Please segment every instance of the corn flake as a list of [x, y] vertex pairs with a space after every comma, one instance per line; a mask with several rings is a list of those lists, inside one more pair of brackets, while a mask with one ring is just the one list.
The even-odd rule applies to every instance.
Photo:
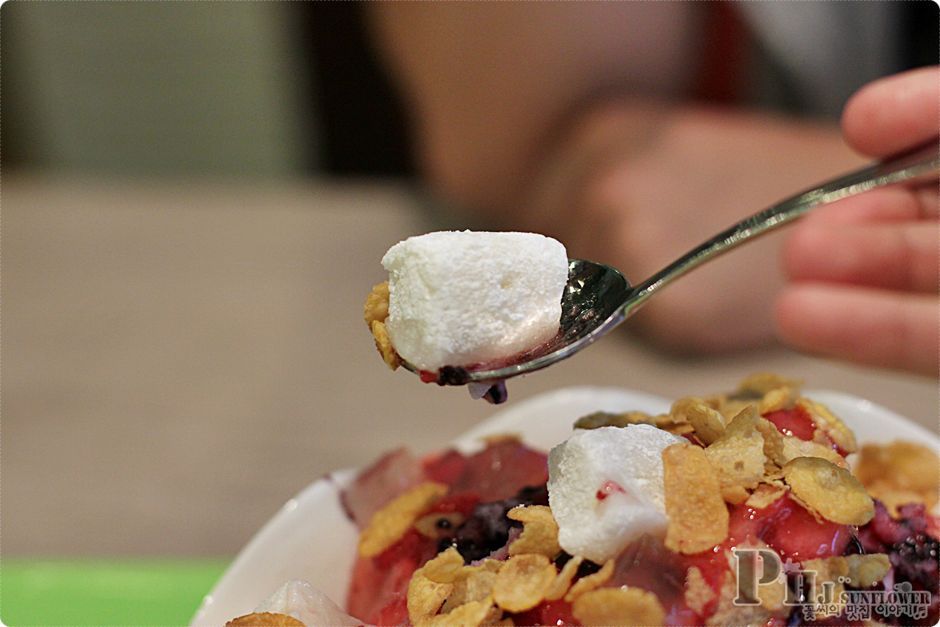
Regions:
[[758, 412], [763, 415], [772, 412], [788, 409], [792, 409], [795, 405], [799, 394], [799, 390], [784, 384], [784, 386], [768, 390], [761, 399], [758, 405]]
[[619, 427], [624, 427], [636, 424], [644, 424], [655, 425], [654, 417], [644, 412], [634, 411], [619, 413], [615, 413], [599, 411], [589, 414], [578, 419], [574, 424], [574, 428], [579, 429], [594, 429], [608, 426]]
[[615, 561], [612, 559], [604, 563], [600, 570], [590, 575], [581, 578], [574, 582], [565, 596], [564, 600], [570, 603], [585, 593], [600, 587], [610, 579], [614, 573]]
[[510, 612], [521, 612], [537, 606], [544, 598], [545, 593], [557, 575], [555, 567], [546, 556], [538, 554], [514, 555], [504, 564], [497, 574], [494, 590], [494, 600], [499, 607]]
[[884, 579], [892, 567], [887, 554], [874, 554], [844, 556], [847, 565], [849, 584], [860, 589], [868, 588]]
[[418, 517], [425, 512], [438, 500], [446, 494], [448, 487], [441, 483], [426, 482], [412, 488], [394, 499], [373, 515], [368, 525], [361, 534], [358, 547], [361, 557], [373, 557], [381, 553], [400, 539], [413, 525]]
[[420, 569], [413, 573], [408, 586], [406, 601], [409, 619], [412, 624], [419, 624], [433, 617], [439, 610], [454, 588], [453, 584], [434, 582], [427, 578]]
[[[478, 566], [467, 566], [463, 568], [454, 582], [452, 591], [441, 609], [444, 613], [449, 612], [459, 606], [474, 601], [484, 601], [492, 597], [499, 568], [501, 563], [491, 560], [487, 560], [490, 564], [485, 563]], [[496, 564], [495, 570], [491, 564]]]
[[754, 398], [732, 396], [725, 394], [707, 396], [703, 399], [706, 404], [720, 413], [723, 417], [726, 423], [739, 413], [746, 407], [760, 400], [759, 395]]
[[830, 446], [813, 441], [806, 441], [794, 436], [784, 436], [782, 442], [781, 466], [793, 459], [800, 457], [816, 457], [824, 459], [842, 468], [847, 468], [847, 464], [844, 458]]
[[392, 344], [384, 322], [376, 320], [371, 323], [371, 329], [375, 343], [377, 349], [386, 364], [390, 369], [395, 370], [401, 365], [401, 361], [400, 357]]
[[691, 554], [701, 552], [723, 541], [728, 534], [729, 514], [722, 496], [719, 475], [710, 462], [705, 450], [693, 445], [681, 443], [669, 446], [662, 453], [664, 472], [665, 506], [668, 522], [665, 545], [676, 553]]
[[683, 436], [695, 432], [692, 425], [668, 414], [654, 416], [654, 426], [661, 429], [678, 436]]
[[912, 502], [923, 502], [931, 509], [937, 502], [937, 497], [940, 490], [940, 460], [934, 450], [916, 443], [898, 441], [883, 445], [865, 444], [861, 449], [858, 461], [855, 468], [855, 474], [873, 496], [884, 502], [892, 510], [896, 511], [897, 506]]
[[719, 595], [716, 609], [706, 622], [708, 626], [724, 627], [728, 625], [766, 625], [775, 614], [769, 610], [762, 604], [746, 605], [733, 603], [737, 593], [737, 588], [732, 572], [726, 572]]
[[723, 499], [732, 503], [740, 503], [748, 498], [748, 491], [755, 488], [764, 477], [765, 473], [766, 459], [764, 452], [764, 438], [756, 427], [756, 421], [759, 417], [752, 406], [748, 406], [729, 423], [724, 435], [707, 447], [705, 453], [713, 468], [717, 470]]
[[556, 557], [561, 550], [558, 541], [558, 526], [549, 507], [538, 505], [532, 506], [519, 506], [514, 508], [507, 513], [507, 517], [523, 523], [523, 530], [520, 536], [508, 546], [508, 551], [510, 556], [532, 553], [544, 555], [550, 559]]
[[552, 601], [560, 599], [567, 593], [576, 574], [583, 560], [583, 556], [575, 556], [567, 561], [548, 589], [545, 594], [545, 600]]
[[725, 432], [725, 423], [724, 418], [720, 412], [706, 404], [703, 399], [695, 397], [688, 397], [677, 400], [673, 403], [670, 410], [670, 415], [676, 424], [687, 423], [691, 425], [696, 436], [703, 444], [708, 445], [718, 439]]
[[691, 609], [700, 615], [704, 615], [707, 607], [715, 598], [716, 594], [712, 588], [706, 581], [701, 571], [698, 567], [693, 566], [688, 569], [686, 577], [686, 582], [684, 595], [686, 604]]
[[788, 587], [787, 577], [785, 573], [781, 571], [774, 580], [766, 583], [759, 585], [757, 589], [757, 596], [762, 607], [771, 612], [776, 613], [780, 612], [785, 609], [789, 610], [785, 603]]
[[851, 453], [857, 451], [857, 443], [853, 432], [823, 404], [801, 397], [796, 403], [807, 411], [819, 429], [823, 431], [829, 439], [846, 453]]
[[736, 394], [742, 395], [749, 394], [758, 399], [773, 390], [786, 387], [795, 389], [799, 389], [802, 385], [802, 381], [798, 380], [789, 379], [773, 373], [755, 373], [750, 375], [740, 382]]
[[462, 605], [445, 614], [438, 615], [416, 624], [422, 627], [443, 627], [462, 626], [475, 627], [482, 624], [486, 624], [493, 608], [492, 598], [481, 601], [473, 601]]
[[817, 616], [822, 617], [841, 614], [842, 608], [841, 598], [844, 591], [844, 583], [848, 578], [849, 573], [846, 559], [839, 557], [806, 560], [802, 562], [801, 568], [804, 573], [810, 571], [815, 572], [814, 590], [815, 598], [809, 599]]
[[464, 560], [456, 548], [450, 547], [425, 563], [421, 570], [422, 574], [433, 582], [440, 583], [452, 583], [459, 577], [464, 566]]
[[754, 491], [746, 501], [746, 505], [754, 509], [764, 509], [788, 492], [786, 485], [779, 485], [771, 483], [761, 483]]
[[628, 588], [605, 588], [586, 592], [575, 600], [572, 609], [573, 616], [584, 626], [629, 625], [645, 626], [664, 624], [665, 612], [657, 597], [652, 593], [633, 586]]
[[224, 627], [305, 627], [303, 622], [289, 615], [269, 612], [262, 612], [241, 616], [227, 622]]
[[936, 502], [937, 496], [935, 493], [926, 498], [924, 494], [916, 492], [901, 490], [891, 485], [890, 480], [885, 481], [876, 481], [866, 486], [866, 488], [872, 498], [879, 500], [886, 508], [890, 516], [897, 518], [901, 517], [900, 507], [914, 503], [919, 503], [923, 504], [929, 508], [933, 507]]
[[782, 468], [783, 478], [789, 486], [794, 497], [809, 510], [828, 520], [841, 524], [862, 525], [868, 522], [874, 516], [874, 503], [862, 485], [849, 471], [839, 467], [824, 459], [813, 457], [800, 457], [790, 461]]
[[388, 281], [374, 285], [365, 302], [364, 309], [364, 319], [367, 326], [372, 329], [372, 322], [377, 321], [383, 322], [387, 319], [390, 296]]

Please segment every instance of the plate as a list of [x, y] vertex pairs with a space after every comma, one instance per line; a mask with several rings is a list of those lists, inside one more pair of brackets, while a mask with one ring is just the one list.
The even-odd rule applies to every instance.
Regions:
[[[356, 529], [343, 512], [337, 495], [355, 476], [355, 470], [342, 470], [317, 480], [287, 502], [244, 548], [201, 605], [190, 624], [216, 627], [235, 617], [246, 614], [289, 579], [307, 580], [341, 606], [344, 602], [358, 537]], [[670, 401], [653, 395], [618, 388], [572, 387], [551, 392], [517, 403], [491, 417], [456, 440], [452, 445], [465, 453], [481, 449], [483, 436], [502, 433], [518, 433], [529, 446], [546, 450], [569, 437], [574, 419], [591, 412], [637, 410], [654, 414], [668, 411]], [[940, 451], [940, 440], [938, 436], [890, 410], [860, 398], [839, 392], [806, 390], [805, 396], [826, 404], [853, 429], [859, 442], [884, 442], [900, 439], [924, 443]]]

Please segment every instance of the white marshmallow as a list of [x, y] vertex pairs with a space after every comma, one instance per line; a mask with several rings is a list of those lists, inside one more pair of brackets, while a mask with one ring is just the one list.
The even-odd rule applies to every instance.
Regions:
[[434, 371], [443, 366], [465, 366], [511, 356], [552, 339], [559, 329], [562, 296], [568, 275], [567, 253], [563, 245], [554, 239], [532, 233], [448, 231], [412, 237], [393, 246], [381, 260], [389, 275], [390, 304], [386, 326], [393, 346], [404, 360], [421, 369]]
[[269, 612], [288, 615], [301, 621], [308, 627], [351, 626], [363, 625], [362, 622], [348, 615], [325, 595], [315, 588], [308, 582], [300, 580], [291, 580], [286, 583], [253, 611], [257, 613]]
[[[559, 528], [559, 543], [566, 552], [600, 563], [615, 557], [632, 541], [644, 534], [663, 535], [667, 524], [664, 495], [662, 452], [666, 447], [685, 440], [649, 425], [632, 425], [625, 427], [604, 427], [592, 430], [579, 430], [565, 442], [552, 449], [549, 456], [549, 503]], [[606, 498], [598, 498], [599, 490]]]

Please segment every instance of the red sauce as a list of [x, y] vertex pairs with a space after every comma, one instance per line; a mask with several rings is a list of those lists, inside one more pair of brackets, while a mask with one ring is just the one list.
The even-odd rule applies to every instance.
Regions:
[[604, 500], [613, 493], [625, 493], [625, 490], [618, 483], [608, 480], [603, 484], [601, 488], [597, 490], [596, 495], [597, 500], [602, 501]]
[[544, 601], [540, 605], [533, 609], [513, 616], [513, 620], [516, 625], [549, 625], [558, 627], [580, 625], [580, 623], [573, 616], [571, 604], [562, 600], [555, 601]]
[[444, 385], [452, 385], [456, 384], [448, 381], [448, 376], [441, 376], [449, 371], [461, 371], [468, 373], [496, 370], [522, 363], [543, 355], [551, 353], [562, 345], [563, 337], [560, 332], [553, 339], [530, 349], [516, 353], [512, 355], [484, 362], [480, 362], [458, 366], [445, 366], [436, 371], [424, 370], [419, 370], [418, 374], [421, 381], [425, 383], [440, 383]]

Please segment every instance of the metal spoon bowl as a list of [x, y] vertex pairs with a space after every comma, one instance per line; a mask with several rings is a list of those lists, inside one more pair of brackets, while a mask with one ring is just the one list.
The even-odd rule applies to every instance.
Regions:
[[[475, 386], [492, 402], [502, 402], [505, 398], [504, 380], [544, 368], [573, 355], [607, 334], [635, 312], [655, 293], [676, 279], [721, 254], [770, 231], [796, 220], [815, 207], [884, 186], [935, 179], [940, 172], [939, 137], [925, 145], [823, 183], [818, 186], [786, 199], [736, 224], [694, 248], [637, 286], [632, 287], [620, 272], [612, 267], [578, 259], [569, 259], [569, 277], [562, 299], [562, 315], [558, 334], [551, 342], [497, 363], [442, 368], [438, 373], [437, 382], [442, 385], [485, 384]], [[419, 371], [406, 362], [405, 367], [415, 372]]]

